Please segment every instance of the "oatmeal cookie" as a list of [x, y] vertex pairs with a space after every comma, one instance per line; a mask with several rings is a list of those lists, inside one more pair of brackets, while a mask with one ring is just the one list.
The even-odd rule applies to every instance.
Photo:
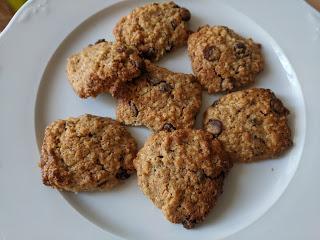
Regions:
[[200, 83], [209, 92], [207, 93], [227, 92], [235, 90], [254, 82], [256, 75], [264, 69], [264, 63], [261, 51], [261, 45], [254, 43], [252, 39], [247, 39], [242, 37], [229, 28], [222, 26], [215, 26], [211, 27], [207, 25], [202, 27], [196, 32], [190, 35], [188, 42], [188, 51], [192, 64], [193, 71]]
[[41, 166], [43, 183], [48, 186], [61, 190], [76, 192], [85, 191], [106, 190], [111, 188], [118, 184], [123, 180], [127, 179], [134, 170], [133, 163], [133, 159], [136, 155], [136, 143], [124, 126], [114, 120], [104, 117], [99, 117], [87, 114], [76, 118], [69, 118], [65, 120], [58, 120], [53, 122], [46, 128], [41, 153], [40, 168]]
[[228, 94], [213, 103], [207, 110], [204, 115], [204, 128], [212, 134], [223, 143], [225, 149], [233, 160], [239, 162], [249, 162], [271, 158], [277, 156], [285, 151], [292, 145], [291, 134], [287, 117], [289, 112], [271, 90], [265, 89], [254, 88]]
[[69, 57], [67, 63], [67, 73], [69, 81], [77, 95], [82, 98], [95, 97], [99, 94], [109, 92], [114, 96], [124, 83], [140, 75], [144, 62], [139, 56], [137, 50], [133, 47], [128, 46], [118, 43], [109, 42], [102, 39], [97, 41], [95, 45], [90, 45], [82, 50], [82, 51]]
[[134, 9], [129, 15], [122, 18], [117, 24], [113, 31], [114, 34], [117, 41], [137, 47], [143, 57], [153, 61], [158, 61], [166, 52], [170, 52], [175, 48], [186, 44], [189, 34], [187, 23], [191, 17], [190, 11], [177, 5], [173, 2], [167, 2], [165, 3], [153, 3]]
[[232, 164], [219, 141], [213, 138], [213, 135], [203, 130], [185, 129], [181, 129], [172, 132], [160, 131], [149, 138], [134, 160], [134, 164], [137, 171], [138, 181], [139, 187], [143, 192], [163, 213], [168, 220], [174, 223], [181, 223], [186, 228], [193, 228], [195, 224], [203, 221], [206, 216], [216, 203], [223, 190], [223, 182]]
[[173, 130], [183, 128], [192, 128], [194, 124], [197, 112], [199, 111], [201, 104], [201, 85], [195, 80], [193, 76], [189, 74], [175, 73], [146, 61], [145, 65], [146, 69], [145, 73], [133, 81], [127, 84], [123, 89], [122, 94], [120, 93], [117, 108], [117, 119], [124, 124], [138, 126], [143, 125], [155, 131], [162, 130]]

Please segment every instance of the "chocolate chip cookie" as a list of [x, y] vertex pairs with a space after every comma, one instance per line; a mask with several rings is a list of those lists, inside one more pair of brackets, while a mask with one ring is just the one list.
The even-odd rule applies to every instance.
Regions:
[[133, 47], [127, 46], [123, 44], [109, 42], [102, 39], [97, 41], [95, 45], [90, 45], [82, 50], [82, 51], [68, 58], [67, 65], [67, 75], [72, 86], [77, 95], [82, 98], [95, 97], [99, 94], [109, 92], [114, 95], [124, 83], [140, 75], [143, 65], [143, 61], [139, 56], [137, 50]]
[[242, 37], [229, 28], [222, 26], [215, 26], [211, 27], [207, 25], [202, 27], [196, 32], [190, 35], [188, 42], [188, 51], [192, 64], [193, 71], [201, 84], [209, 93], [225, 92], [225, 91], [229, 92], [254, 82], [256, 75], [264, 69], [264, 63], [261, 51], [261, 45], [254, 43], [252, 39], [247, 39]]
[[204, 128], [211, 133], [222, 142], [226, 150], [234, 161], [241, 162], [249, 162], [271, 158], [275, 157], [287, 150], [292, 145], [291, 134], [287, 117], [289, 112], [271, 90], [265, 89], [254, 88], [227, 94], [215, 102], [207, 110], [204, 115]]
[[139, 187], [143, 192], [163, 213], [168, 220], [174, 223], [181, 223], [186, 228], [193, 228], [195, 224], [203, 221], [206, 216], [216, 203], [218, 198], [222, 192], [224, 179], [232, 165], [228, 157], [219, 141], [213, 138], [212, 134], [204, 130], [184, 129], [180, 129], [172, 132], [160, 131], [149, 138], [134, 160], [134, 164], [137, 171], [138, 181]]
[[42, 178], [45, 185], [61, 190], [76, 192], [85, 191], [106, 190], [111, 188], [118, 184], [123, 180], [127, 179], [134, 170], [133, 163], [133, 159], [136, 155], [136, 143], [124, 126], [117, 122], [109, 118], [90, 115], [84, 115], [80, 117], [54, 121], [46, 128], [41, 153], [40, 166], [42, 170]]
[[153, 61], [157, 61], [166, 53], [171, 51], [175, 48], [186, 44], [189, 34], [187, 23], [191, 17], [190, 11], [177, 5], [173, 2], [168, 2], [164, 3], [153, 3], [134, 9], [129, 15], [122, 18], [117, 24], [113, 31], [117, 41], [137, 47], [143, 57]]
[[192, 128], [194, 124], [197, 112], [199, 111], [201, 103], [201, 85], [194, 79], [193, 75], [179, 73], [175, 73], [146, 61], [145, 66], [145, 73], [125, 86], [119, 95], [117, 110], [117, 119], [124, 124], [138, 126], [143, 125], [155, 131], [162, 130], [172, 130], [184, 128]]

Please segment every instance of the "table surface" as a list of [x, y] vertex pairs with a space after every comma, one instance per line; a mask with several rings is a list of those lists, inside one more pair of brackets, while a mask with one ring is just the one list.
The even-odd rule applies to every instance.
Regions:
[[11, 19], [14, 15], [17, 10], [23, 5], [26, 0], [0, 0], [0, 32], [5, 28]]
[[12, 17], [13, 17], [14, 13], [9, 6], [4, 0], [0, 0], [0, 32], [4, 29]]

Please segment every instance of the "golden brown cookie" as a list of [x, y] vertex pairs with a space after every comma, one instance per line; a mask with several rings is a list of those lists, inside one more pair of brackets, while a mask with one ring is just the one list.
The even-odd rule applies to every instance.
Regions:
[[117, 41], [137, 47], [143, 57], [153, 61], [157, 61], [167, 52], [169, 52], [175, 48], [186, 44], [189, 34], [187, 23], [191, 17], [190, 11], [177, 5], [173, 2], [166, 2], [164, 3], [153, 3], [134, 9], [129, 15], [122, 18], [117, 24], [113, 31], [114, 34]]
[[246, 39], [242, 37], [229, 28], [222, 26], [215, 26], [211, 27], [207, 25], [202, 27], [196, 32], [190, 35], [188, 42], [188, 51], [192, 64], [193, 71], [202, 86], [210, 93], [214, 93], [228, 91], [232, 91], [254, 82], [256, 75], [263, 70], [264, 63], [261, 51], [261, 45], [254, 43], [252, 39]]
[[168, 129], [192, 128], [194, 124], [197, 112], [199, 111], [201, 104], [201, 85], [194, 79], [193, 75], [179, 73], [175, 73], [146, 61], [146, 72], [135, 80], [127, 84], [119, 96], [117, 108], [117, 119], [124, 124], [138, 126], [143, 125], [156, 131], [164, 129]]
[[127, 179], [134, 170], [133, 163], [133, 159], [136, 155], [136, 143], [124, 126], [110, 118], [93, 116], [88, 114], [77, 118], [69, 118], [65, 120], [58, 120], [53, 122], [46, 128], [41, 153], [41, 157], [40, 166], [42, 170], [43, 183], [48, 186], [61, 190], [76, 192], [85, 191], [106, 190], [111, 188], [118, 184], [123, 180]]
[[271, 158], [277, 156], [285, 151], [292, 145], [291, 134], [287, 117], [289, 112], [271, 90], [265, 89], [254, 88], [228, 94], [214, 102], [212, 106], [208, 108], [204, 115], [204, 128], [211, 133], [222, 142], [226, 150], [234, 161], [241, 162], [249, 162]]
[[216, 203], [218, 198], [223, 190], [223, 182], [225, 177], [232, 165], [228, 158], [219, 141], [213, 138], [213, 135], [204, 130], [183, 129], [170, 132], [161, 131], [151, 136], [146, 142], [143, 148], [139, 151], [134, 163], [137, 173], [139, 187], [143, 192], [163, 213], [168, 220], [174, 223], [181, 223], [186, 228], [192, 228], [197, 223], [203, 221], [206, 216]]
[[143, 61], [139, 56], [137, 51], [134, 47], [130, 47], [122, 44], [109, 42], [102, 39], [97, 41], [94, 45], [90, 45], [77, 54], [75, 54], [68, 58], [67, 67], [67, 73], [69, 81], [77, 95], [82, 98], [95, 97], [100, 94], [110, 92], [113, 96], [120, 89], [125, 82], [129, 81], [138, 76], [139, 76], [143, 67]]

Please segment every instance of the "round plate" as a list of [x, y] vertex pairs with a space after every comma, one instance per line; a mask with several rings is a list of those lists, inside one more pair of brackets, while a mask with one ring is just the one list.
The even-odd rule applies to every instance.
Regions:
[[[27, 42], [35, 49], [34, 55], [30, 55], [27, 44], [17, 45], [13, 56], [17, 58], [18, 65], [9, 64], [5, 69], [13, 75], [16, 80], [3, 86], [13, 89], [15, 94], [5, 91], [1, 97], [2, 104], [10, 99], [11, 105], [1, 104], [6, 117], [1, 121], [3, 133], [9, 138], [2, 140], [4, 156], [12, 156], [12, 162], [27, 156], [27, 160], [18, 165], [0, 160], [0, 189], [4, 192], [12, 192], [6, 182], [18, 173], [24, 184], [13, 181], [16, 191], [13, 200], [5, 194], [0, 201], [17, 206], [22, 193], [28, 201], [30, 211], [23, 207], [23, 211], [10, 215], [5, 219], [0, 216], [0, 238], [1, 240], [1, 225], [5, 231], [2, 236], [19, 236], [9, 227], [9, 223], [13, 223], [15, 218], [29, 219], [32, 210], [39, 208], [43, 210], [42, 216], [48, 213], [47, 217], [64, 221], [78, 217], [62, 210], [55, 213], [55, 209], [68, 209], [59, 205], [64, 201], [92, 223], [109, 233], [112, 238], [139, 239], [221, 239], [236, 233], [253, 223], [268, 211], [284, 192], [294, 176], [302, 156], [306, 132], [306, 113], [303, 92], [300, 86], [302, 80], [277, 42], [261, 27], [251, 19], [242, 13], [221, 2], [205, 0], [200, 4], [194, 1], [174, 1], [192, 11], [190, 25], [193, 30], [204, 24], [228, 26], [245, 37], [249, 37], [262, 44], [266, 63], [264, 72], [260, 74], [255, 84], [249, 87], [263, 87], [272, 89], [291, 112], [289, 120], [293, 135], [294, 146], [280, 158], [249, 164], [236, 164], [226, 179], [223, 194], [204, 222], [192, 230], [186, 230], [181, 225], [169, 223], [162, 214], [138, 188], [136, 182], [136, 177], [132, 177], [122, 185], [108, 192], [74, 194], [62, 192], [63, 200], [57, 198], [59, 192], [41, 185], [40, 172], [36, 165], [45, 127], [54, 120], [87, 113], [115, 118], [116, 101], [109, 95], [105, 94], [95, 98], [83, 100], [77, 97], [68, 83], [65, 70], [67, 57], [99, 39], [103, 38], [113, 41], [112, 29], [121, 16], [128, 14], [133, 8], [144, 4], [148, 1], [111, 1], [107, 4], [100, 0], [93, 4], [89, 0], [79, 3], [79, 12], [72, 11], [72, 1], [67, 1], [64, 7], [42, 0], [29, 2], [29, 11], [21, 12], [16, 17], [15, 21], [19, 23], [21, 29], [35, 15], [52, 15], [51, 9], [59, 9], [56, 15], [75, 14], [66, 25], [58, 20], [52, 26], [60, 27], [63, 34], [54, 36], [49, 28], [39, 42], [36, 37], [30, 37]], [[192, 73], [191, 66], [185, 47], [176, 50], [163, 58], [158, 64], [173, 71], [187, 73]], [[209, 95], [203, 91], [202, 107], [197, 119], [196, 128], [201, 128], [202, 116], [207, 107], [222, 95]], [[151, 132], [144, 128], [131, 127], [130, 131], [137, 140], [140, 148]], [[45, 203], [50, 202], [52, 197], [55, 204], [51, 211]], [[3, 43], [10, 34], [10, 27], [1, 38]], [[33, 68], [21, 67], [24, 63], [29, 66], [37, 66], [33, 61], [39, 62], [38, 67]], [[22, 68], [27, 80], [23, 81], [21, 72], [15, 70]], [[10, 212], [0, 203], [0, 212]], [[4, 49], [3, 56], [11, 56], [0, 44], [0, 49]], [[13, 151], [15, 141], [20, 151]], [[0, 71], [4, 59], [0, 57]], [[37, 32], [36, 24], [31, 32]], [[38, 24], [43, 30], [45, 25]], [[16, 136], [23, 136], [20, 141]], [[35, 135], [35, 141], [30, 141]], [[40, 217], [36, 222], [42, 222]], [[52, 30], [55, 34], [59, 31]]]
[[[165, 220], [160, 210], [156, 209], [151, 202], [138, 189], [135, 177], [122, 186], [111, 191], [100, 193], [62, 193], [66, 200], [85, 217], [103, 229], [115, 235], [130, 239], [169, 239], [193, 239], [197, 237], [204, 239], [220, 239], [240, 230], [254, 221], [270, 208], [283, 192], [294, 174], [301, 156], [304, 140], [305, 124], [304, 120], [305, 114], [303, 99], [298, 80], [292, 68], [285, 55], [273, 39], [260, 27], [242, 14], [222, 4], [216, 4], [214, 9], [207, 10], [205, 5], [196, 5], [189, 3], [179, 2], [177, 3], [192, 10], [191, 29], [195, 30], [200, 26], [206, 24], [228, 26], [246, 37], [251, 37], [262, 44], [267, 67], [254, 86], [272, 89], [284, 102], [291, 112], [290, 123], [293, 132], [294, 146], [289, 152], [277, 159], [250, 164], [237, 164], [232, 170], [226, 181], [224, 193], [206, 220], [193, 231], [184, 230], [180, 225], [174, 225]], [[67, 57], [99, 39], [114, 40], [112, 29], [120, 18], [128, 13], [135, 7], [144, 3], [133, 1], [126, 1], [114, 5], [103, 10], [91, 17], [74, 29], [60, 45], [48, 63], [39, 87], [35, 112], [35, 128], [39, 148], [41, 145], [45, 126], [55, 119], [81, 115], [87, 113], [115, 118], [116, 101], [109, 95], [102, 95], [94, 99], [83, 100], [76, 96], [66, 78], [66, 61]], [[159, 64], [173, 71], [188, 73], [192, 72], [187, 54], [186, 48], [182, 48], [167, 55]], [[204, 111], [219, 96], [203, 93], [202, 109], [197, 118], [197, 127], [201, 128], [202, 116]], [[144, 128], [130, 128], [131, 132], [141, 147], [150, 132]], [[144, 228], [148, 224], [158, 227], [156, 231], [160, 233], [155, 235], [155, 228]]]

